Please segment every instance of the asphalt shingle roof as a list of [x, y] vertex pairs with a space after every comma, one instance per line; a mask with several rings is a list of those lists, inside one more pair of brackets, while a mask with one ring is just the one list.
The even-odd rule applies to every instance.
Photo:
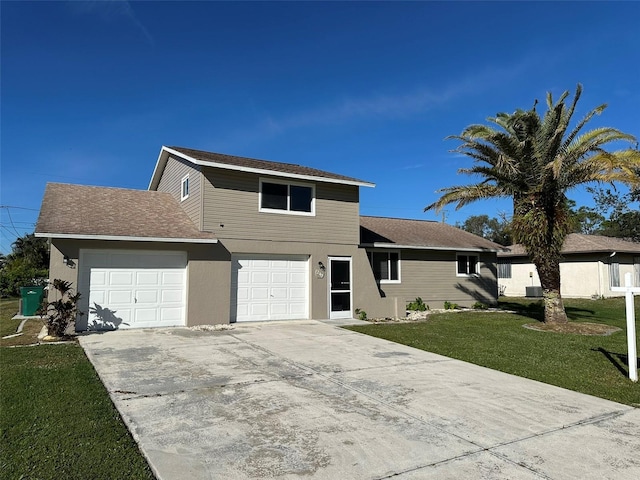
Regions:
[[35, 229], [36, 233], [76, 236], [105, 236], [202, 240], [216, 240], [212, 233], [200, 231], [171, 194], [162, 192], [54, 183], [47, 183], [38, 220]]
[[283, 173], [346, 181], [365, 183], [370, 183], [363, 180], [300, 165], [256, 159], [223, 154], [185, 148], [183, 147], [172, 146], [167, 148], [169, 148], [200, 161], [230, 165], [238, 167], [266, 170]]
[[504, 247], [493, 242], [460, 229], [443, 223], [432, 221], [400, 219], [396, 218], [361, 216], [360, 221], [361, 243], [366, 244], [380, 243], [393, 244], [400, 246], [408, 246], [428, 248], [474, 249], [478, 250], [496, 251]]
[[[628, 241], [618, 238], [595, 235], [591, 235], [572, 233], [566, 237], [561, 253], [565, 255], [570, 254], [586, 253], [609, 252], [636, 253], [640, 254], [640, 243]], [[515, 244], [508, 247], [506, 251], [499, 252], [499, 257], [505, 257], [526, 256], [526, 250], [521, 244]]]

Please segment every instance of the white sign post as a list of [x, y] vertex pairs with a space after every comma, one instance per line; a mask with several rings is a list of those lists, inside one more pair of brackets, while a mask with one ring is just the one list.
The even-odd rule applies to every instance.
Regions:
[[611, 291], [620, 291], [625, 292], [626, 315], [628, 350], [628, 355], [629, 377], [632, 381], [638, 382], [637, 360], [636, 337], [635, 321], [634, 298], [634, 293], [640, 294], [640, 286], [633, 287], [632, 273], [627, 273], [625, 276], [625, 287], [612, 287]]

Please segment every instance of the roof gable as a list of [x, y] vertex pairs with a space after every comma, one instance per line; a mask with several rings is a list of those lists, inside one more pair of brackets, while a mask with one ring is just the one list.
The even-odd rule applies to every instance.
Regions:
[[503, 249], [500, 245], [460, 229], [440, 222], [380, 217], [360, 216], [361, 245], [389, 248], [407, 248], [441, 250], [474, 251], [490, 251], [494, 252]]
[[276, 162], [229, 155], [179, 147], [169, 147], [163, 146], [161, 151], [149, 185], [149, 190], [156, 190], [168, 159], [172, 155], [187, 161], [195, 165], [206, 166], [218, 168], [291, 178], [301, 180], [309, 180], [350, 185], [371, 187], [376, 186], [372, 183], [346, 176], [295, 164]]
[[171, 194], [162, 192], [54, 183], [47, 183], [35, 231], [37, 236], [57, 238], [138, 240], [195, 243], [216, 243], [216, 238], [212, 233], [200, 231]]

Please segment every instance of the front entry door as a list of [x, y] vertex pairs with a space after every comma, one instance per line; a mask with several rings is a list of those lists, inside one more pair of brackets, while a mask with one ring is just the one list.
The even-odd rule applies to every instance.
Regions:
[[351, 305], [352, 301], [351, 276], [351, 257], [329, 257], [329, 297], [330, 319], [345, 318], [352, 318], [352, 312]]

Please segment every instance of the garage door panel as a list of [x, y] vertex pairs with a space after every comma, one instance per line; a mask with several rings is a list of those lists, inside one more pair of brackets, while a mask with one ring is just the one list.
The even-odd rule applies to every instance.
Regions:
[[135, 323], [137, 324], [141, 322], [156, 322], [158, 318], [158, 310], [155, 308], [151, 308], [147, 309], [143, 308], [135, 308]]
[[289, 291], [289, 298], [296, 300], [302, 301], [306, 299], [306, 289], [302, 288], [290, 288]]
[[119, 286], [123, 286], [130, 287], [134, 285], [134, 271], [128, 271], [110, 270], [107, 275], [108, 279], [108, 285], [116, 287]]
[[136, 290], [135, 297], [136, 303], [143, 304], [157, 304], [159, 299], [159, 295], [160, 293], [156, 290]]
[[289, 289], [285, 288], [272, 288], [270, 291], [270, 296], [274, 301], [277, 300], [288, 299], [289, 297], [288, 292], [289, 294]]
[[186, 254], [182, 252], [163, 253], [144, 251], [100, 251], [82, 250], [81, 255], [80, 274], [81, 292], [89, 292], [83, 299], [83, 310], [88, 312], [80, 321], [80, 328], [103, 329], [151, 327], [185, 325]]
[[91, 276], [90, 274], [91, 281], [91, 285], [97, 287], [107, 285], [107, 272], [98, 270], [93, 270], [95, 271], [91, 271]]
[[181, 286], [184, 282], [184, 271], [179, 272], [178, 271], [174, 272], [162, 272], [162, 285], [179, 285]]
[[272, 257], [255, 255], [237, 259], [234, 255], [232, 278], [232, 315], [236, 321], [293, 319], [308, 317], [308, 256], [290, 256]]
[[274, 284], [285, 284], [285, 285], [289, 283], [289, 275], [286, 271], [284, 272], [273, 272], [271, 275], [271, 283]]
[[129, 290], [109, 290], [107, 296], [107, 303], [114, 306], [123, 305], [130, 305], [134, 303], [134, 299], [133, 292]]
[[267, 271], [254, 271], [253, 273], [252, 271], [250, 278], [252, 283], [255, 284], [268, 284], [269, 282], [269, 272]]
[[174, 289], [175, 290], [166, 289], [161, 290], [161, 301], [163, 304], [172, 303], [181, 303], [183, 300], [183, 294], [182, 290]]
[[269, 290], [267, 287], [257, 288], [259, 287], [254, 287], [250, 289], [250, 300], [264, 300], [268, 298], [269, 298]]
[[156, 286], [161, 284], [160, 279], [160, 272], [153, 271], [149, 272], [138, 271], [136, 274], [136, 285], [143, 285]]

